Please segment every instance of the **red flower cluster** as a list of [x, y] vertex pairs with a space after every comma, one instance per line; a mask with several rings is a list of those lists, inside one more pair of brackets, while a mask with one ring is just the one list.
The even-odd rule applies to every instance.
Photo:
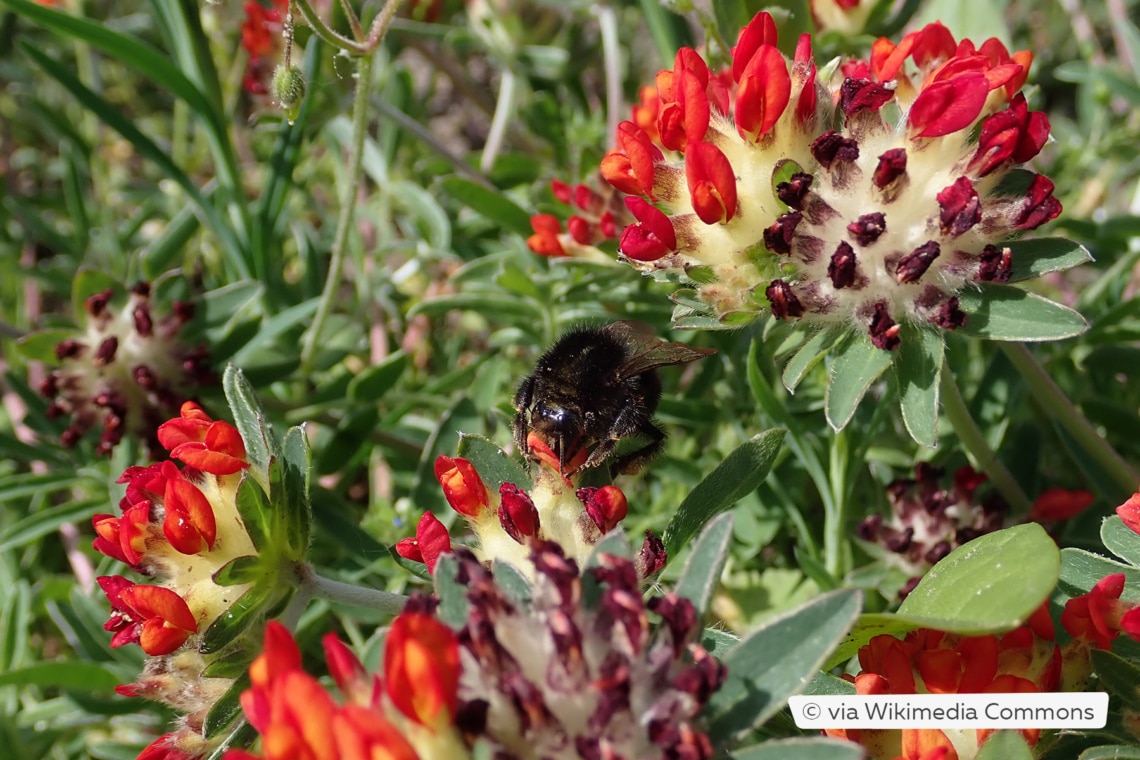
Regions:
[[[791, 61], [779, 53], [774, 19], [762, 12], [740, 31], [729, 68], [715, 72], [694, 49], [678, 50], [672, 69], [659, 72], [654, 87], [644, 88], [629, 120], [619, 124], [614, 147], [600, 163], [604, 179], [629, 196], [625, 205], [637, 221], [621, 232], [620, 252], [642, 272], [660, 271], [692, 287], [714, 316], [739, 322], [768, 310], [779, 319], [806, 319], [825, 325], [848, 323], [867, 331], [876, 347], [890, 350], [899, 344], [902, 318], [954, 330], [966, 322], [956, 294], [974, 281], [1010, 279], [1010, 251], [1002, 245], [1012, 234], [1035, 228], [1057, 216], [1061, 209], [1048, 178], [1034, 174], [1022, 196], [997, 191], [1003, 174], [1038, 154], [1050, 134], [1046, 115], [1030, 111], [1021, 93], [1032, 57], [1027, 51], [1010, 54], [998, 40], [957, 42], [942, 24], [931, 24], [895, 43], [883, 38], [874, 43], [870, 59], [844, 62], [835, 81], [820, 81], [809, 35], [800, 36]], [[696, 282], [688, 276], [696, 267], [703, 273]]]
[[[263, 760], [294, 760], [298, 758], [386, 758], [390, 760], [419, 760], [415, 737], [429, 733], [433, 739], [425, 744], [443, 750], [438, 737], [450, 738], [459, 758], [465, 755], [452, 726], [456, 718], [460, 664], [458, 639], [453, 631], [424, 611], [406, 611], [394, 620], [384, 646], [384, 677], [370, 676], [350, 650], [331, 633], [323, 641], [330, 672], [345, 700], [340, 706], [318, 681], [302, 669], [300, 652], [288, 629], [273, 620], [267, 625], [263, 651], [250, 668], [251, 688], [242, 694], [241, 703], [247, 718], [262, 736]], [[225, 760], [262, 760], [259, 756], [243, 750], [229, 750]]]
[[227, 422], [214, 421], [192, 401], [184, 403], [181, 417], [163, 424], [158, 431], [159, 441], [188, 466], [181, 470], [170, 460], [145, 467], [129, 467], [118, 482], [126, 484], [126, 494], [120, 502], [121, 516], [98, 514], [92, 518], [97, 537], [92, 544], [96, 550], [146, 574], [167, 577], [176, 587], [136, 584], [121, 576], [102, 577], [98, 581], [114, 607], [105, 629], [115, 632], [112, 647], [138, 642], [149, 655], [165, 655], [179, 648], [198, 629], [200, 621], [214, 617], [221, 611], [207, 609], [202, 598], [195, 603], [187, 573], [173, 570], [184, 565], [179, 558], [207, 556], [217, 544], [219, 525], [216, 503], [209, 495], [217, 491], [219, 479], [235, 475], [247, 466], [244, 445], [236, 429]]
[[558, 180], [552, 180], [551, 187], [553, 194], [559, 201], [572, 207], [575, 211], [567, 218], [565, 231], [559, 217], [552, 214], [540, 214], [532, 216], [531, 222], [534, 233], [527, 240], [528, 247], [534, 252], [546, 257], [583, 256], [605, 240], [616, 240], [621, 230], [633, 220], [628, 214], [617, 193], [607, 186], [599, 190], [585, 184], [578, 184], [575, 188]]
[[247, 53], [249, 58], [243, 80], [243, 87], [252, 94], [263, 95], [268, 93], [268, 83], [281, 49], [282, 22], [288, 7], [288, 0], [271, 0], [267, 5], [259, 0], [247, 0], [243, 7], [244, 17], [241, 27], [241, 46]]
[[[558, 475], [558, 459], [543, 445], [536, 445], [534, 452], [545, 465], [543, 475], [529, 493], [512, 483], [501, 483], [497, 494], [490, 490], [468, 459], [439, 456], [435, 463], [435, 474], [451, 507], [464, 517], [475, 533], [486, 557], [519, 561], [524, 560], [530, 540], [542, 538], [558, 540], [570, 548], [583, 541], [587, 549], [603, 535], [614, 529], [626, 516], [629, 507], [625, 496], [616, 486], [575, 489], [565, 477]], [[451, 539], [446, 527], [431, 512], [425, 512], [417, 525], [415, 537], [402, 539], [395, 546], [396, 552], [407, 559], [425, 563], [432, 572], [440, 555], [452, 551]], [[652, 539], [644, 563], [649, 575], [659, 570], [663, 562], [657, 547], [659, 542]], [[578, 455], [583, 461], [587, 453], [584, 449]], [[545, 527], [547, 522], [558, 527], [553, 530]], [[571, 530], [561, 530], [568, 524]]]

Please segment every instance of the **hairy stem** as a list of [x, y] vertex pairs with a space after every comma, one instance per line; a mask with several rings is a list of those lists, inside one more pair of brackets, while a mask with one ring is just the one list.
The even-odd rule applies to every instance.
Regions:
[[1031, 394], [1041, 407], [1057, 421], [1084, 451], [1098, 463], [1126, 496], [1134, 493], [1140, 485], [1140, 475], [1099, 433], [1082, 413], [1074, 405], [1025, 345], [1020, 343], [1000, 342], [1000, 347], [1027, 383]]
[[1016, 514], [1024, 515], [1030, 511], [1032, 504], [1009, 470], [989, 445], [983, 433], [971, 415], [947, 362], [943, 362], [941, 373], [941, 393], [944, 413], [976, 467], [986, 475]]
[[406, 596], [389, 592], [367, 588], [326, 578], [315, 573], [311, 568], [306, 567], [301, 569], [303, 577], [298, 596], [318, 597], [336, 603], [371, 609], [387, 614], [397, 614], [402, 610], [407, 600]]

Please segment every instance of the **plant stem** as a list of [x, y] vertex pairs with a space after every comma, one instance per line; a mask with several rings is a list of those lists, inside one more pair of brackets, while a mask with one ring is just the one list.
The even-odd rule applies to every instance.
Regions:
[[480, 160], [480, 170], [485, 173], [490, 171], [501, 148], [509, 122], [515, 111], [515, 103], [517, 91], [517, 79], [512, 70], [507, 66], [502, 69], [498, 97], [495, 110]]
[[602, 42], [606, 89], [606, 101], [607, 133], [608, 139], [614, 139], [621, 116], [622, 100], [619, 42], [617, 21], [614, 9], [609, 4], [598, 4], [593, 11], [597, 15]]
[[984, 472], [1016, 514], [1024, 515], [1030, 511], [1032, 504], [1011, 473], [990, 446], [971, 414], [954, 378], [948, 362], [943, 362], [941, 373], [941, 393], [944, 413], [977, 468]]
[[363, 44], [350, 39], [332, 30], [320, 17], [307, 0], [295, 0], [295, 6], [315, 34], [323, 40], [339, 49], [347, 51], [355, 55], [368, 57], [369, 49]]
[[385, 4], [375, 19], [370, 27], [366, 43], [368, 52], [374, 51], [379, 44], [384, 38], [397, 10], [398, 10], [403, 0], [386, 0]]
[[1030, 350], [1022, 343], [999, 342], [1000, 347], [1027, 383], [1031, 394], [1044, 409], [1070, 434], [1077, 444], [1097, 462], [1126, 496], [1135, 493], [1140, 485], [1140, 474], [1105, 440], [1052, 379]]
[[829, 465], [831, 498], [825, 502], [823, 551], [825, 568], [834, 578], [843, 578], [844, 572], [841, 550], [846, 533], [845, 518], [845, 507], [847, 491], [847, 476], [849, 457], [848, 437], [844, 431], [838, 431], [834, 434], [829, 451]]
[[[358, 58], [352, 121], [353, 131], [348, 164], [340, 200], [340, 207], [332, 247], [329, 269], [320, 301], [311, 326], [306, 335], [301, 354], [302, 367], [309, 367], [319, 341], [324, 322], [327, 318], [340, 285], [345, 255], [349, 240], [356, 206], [356, 197], [361, 177], [363, 152], [368, 123], [368, 107], [374, 59], [374, 55], [365, 55]], [[305, 0], [300, 0], [299, 5], [303, 5]]]
[[298, 592], [299, 596], [319, 597], [331, 602], [366, 608], [388, 614], [397, 614], [402, 610], [408, 598], [404, 595], [368, 588], [330, 579], [319, 575], [308, 566], [301, 567], [302, 578], [301, 587]]

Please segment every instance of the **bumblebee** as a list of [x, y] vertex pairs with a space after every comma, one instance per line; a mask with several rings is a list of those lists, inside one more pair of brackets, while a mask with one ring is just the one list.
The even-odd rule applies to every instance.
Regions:
[[[660, 401], [662, 390], [657, 368], [688, 363], [716, 352], [712, 349], [696, 348], [658, 338], [646, 324], [623, 321], [596, 327], [571, 329], [540, 357], [533, 372], [520, 385], [513, 402], [517, 413], [513, 425], [514, 440], [520, 451], [532, 458], [527, 438], [534, 434], [558, 458], [560, 471], [565, 475], [601, 465], [612, 458], [611, 473], [634, 473], [663, 448], [666, 435], [651, 419]], [[614, 457], [618, 442], [635, 435], [649, 440], [644, 446]], [[592, 449], [583, 464], [568, 471], [565, 466], [592, 445]]]

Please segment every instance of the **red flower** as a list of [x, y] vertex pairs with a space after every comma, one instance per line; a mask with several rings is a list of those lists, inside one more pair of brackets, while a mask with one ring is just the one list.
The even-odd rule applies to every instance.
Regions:
[[1093, 494], [1084, 490], [1069, 490], [1061, 488], [1050, 488], [1040, 494], [1035, 501], [1027, 518], [1032, 521], [1055, 521], [1069, 519], [1079, 514], [1095, 501]]
[[454, 631], [429, 614], [405, 612], [394, 620], [385, 645], [384, 668], [384, 684], [388, 697], [405, 716], [429, 728], [438, 729], [454, 720], [457, 711], [460, 668], [458, 639]]
[[531, 225], [535, 233], [526, 239], [528, 247], [537, 254], [550, 257], [566, 256], [567, 254], [559, 238], [563, 232], [561, 222], [552, 214], [538, 214], [531, 217]]
[[446, 499], [455, 511], [472, 518], [478, 517], [488, 505], [488, 490], [471, 462], [463, 458], [454, 458], [442, 455], [435, 460], [434, 472], [443, 489]]
[[236, 473], [249, 466], [243, 441], [237, 429], [223, 421], [213, 421], [195, 402], [186, 402], [182, 407], [180, 417], [169, 421], [158, 427], [158, 438], [162, 445], [170, 451], [171, 456], [201, 471], [217, 475], [227, 475]]
[[111, 642], [112, 648], [138, 642], [147, 654], [154, 656], [168, 654], [179, 648], [189, 636], [197, 631], [197, 621], [185, 601], [176, 592], [163, 587], [138, 585], [121, 576], [104, 576], [96, 579], [114, 608], [111, 617], [105, 625], [105, 630], [115, 632]]
[[1122, 505], [1116, 509], [1116, 514], [1121, 518], [1125, 525], [1132, 529], [1136, 533], [1140, 534], [1140, 492], [1132, 496]]
[[1105, 576], [1087, 593], [1069, 600], [1062, 613], [1061, 621], [1066, 630], [1075, 638], [1089, 642], [1097, 648], [1106, 650], [1111, 648], [1112, 642], [1123, 629], [1131, 636], [1140, 640], [1140, 617], [1132, 606], [1120, 600], [1125, 584], [1126, 576], [1122, 572]]
[[394, 548], [399, 555], [407, 559], [418, 562], [422, 562], [427, 565], [429, 572], [434, 572], [435, 565], [440, 555], [451, 551], [450, 537], [446, 528], [431, 512], [425, 512], [417, 525], [415, 538], [404, 538], [396, 544]]

